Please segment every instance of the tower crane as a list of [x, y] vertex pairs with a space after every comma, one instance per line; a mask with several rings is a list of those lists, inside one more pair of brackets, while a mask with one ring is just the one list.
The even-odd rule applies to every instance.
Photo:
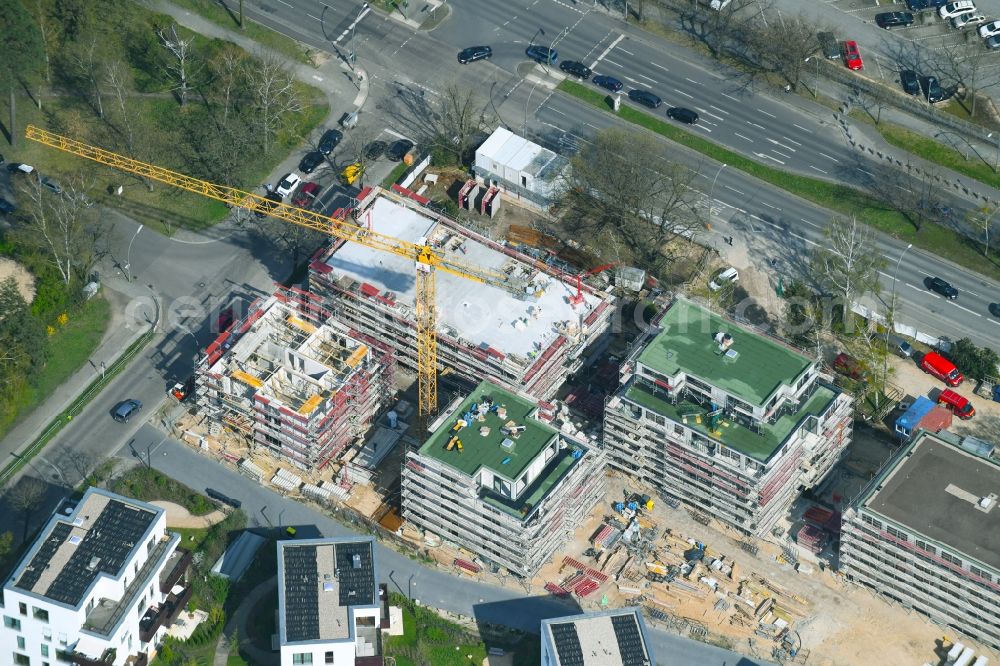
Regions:
[[406, 241], [368, 229], [349, 220], [346, 212], [340, 217], [332, 217], [290, 205], [267, 200], [263, 196], [203, 180], [124, 156], [30, 125], [26, 129], [26, 138], [56, 149], [88, 159], [121, 171], [166, 184], [222, 202], [232, 207], [246, 208], [344, 240], [410, 259], [415, 263], [416, 275], [415, 311], [416, 315], [418, 386], [418, 413], [422, 422], [426, 422], [437, 413], [437, 351], [436, 328], [436, 271], [442, 271], [462, 278], [505, 289], [519, 296], [527, 294], [526, 284], [511, 276], [465, 262], [435, 249], [424, 239], [417, 243]]

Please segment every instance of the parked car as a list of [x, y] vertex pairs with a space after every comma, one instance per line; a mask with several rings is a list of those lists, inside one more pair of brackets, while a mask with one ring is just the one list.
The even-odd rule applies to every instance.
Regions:
[[325, 160], [325, 156], [320, 151], [312, 151], [305, 154], [301, 160], [298, 167], [301, 172], [305, 174], [312, 174]]
[[629, 91], [628, 95], [630, 99], [649, 108], [656, 109], [663, 103], [660, 97], [649, 91], [636, 89], [633, 89]]
[[686, 124], [696, 124], [699, 117], [698, 113], [690, 109], [682, 107], [671, 107], [665, 114], [670, 118]]
[[945, 99], [944, 92], [939, 83], [937, 78], [933, 76], [926, 76], [921, 81], [921, 85], [925, 97], [929, 103], [934, 103], [939, 102]]
[[965, 397], [955, 391], [948, 389], [944, 389], [938, 396], [937, 403], [946, 407], [961, 419], [970, 419], [976, 414], [975, 409], [971, 402]]
[[903, 358], [912, 358], [915, 351], [911, 344], [908, 341], [896, 338], [894, 350], [896, 354]]
[[540, 45], [531, 45], [526, 50], [526, 55], [531, 59], [541, 64], [555, 64], [558, 59], [558, 54], [556, 50]]
[[391, 144], [386, 152], [386, 155], [389, 160], [396, 162], [402, 161], [408, 153], [412, 150], [414, 146], [413, 142], [406, 139], [399, 139]]
[[994, 20], [983, 25], [978, 28], [979, 35], [984, 39], [992, 36], [1000, 34], [1000, 20]]
[[604, 75], [593, 76], [593, 83], [597, 85], [613, 92], [619, 92], [623, 87], [623, 83], [619, 80], [613, 77]]
[[289, 173], [282, 178], [275, 189], [275, 193], [283, 198], [291, 193], [301, 182], [301, 177], [294, 173]]
[[969, 26], [974, 26], [985, 22], [988, 20], [985, 15], [977, 12], [972, 12], [959, 15], [950, 20], [951, 26], [955, 29], [963, 29]]
[[560, 63], [560, 68], [562, 71], [577, 77], [583, 80], [589, 79], [592, 73], [592, 70], [581, 62], [569, 60]]
[[921, 359], [919, 366], [923, 371], [933, 375], [944, 382], [951, 387], [958, 387], [964, 380], [964, 376], [953, 363], [937, 352], [927, 352]]
[[365, 148], [364, 155], [366, 160], [370, 162], [377, 160], [385, 153], [387, 146], [386, 142], [378, 140], [370, 142]]
[[863, 69], [863, 61], [858, 48], [856, 41], [850, 40], [843, 43], [843, 57], [845, 65], [850, 69], [857, 71]]
[[898, 27], [907, 27], [913, 24], [914, 20], [913, 14], [909, 12], [884, 12], [875, 15], [875, 23], [880, 27], [887, 30]]
[[991, 50], [995, 49], [1000, 48], [1000, 35], [994, 35], [983, 40], [986, 48]]
[[907, 69], [907, 70], [900, 70], [900, 82], [904, 92], [911, 95], [918, 95], [920, 92], [919, 77], [915, 71]]
[[318, 144], [318, 149], [322, 154], [327, 155], [331, 153], [341, 141], [343, 137], [343, 133], [335, 129], [328, 129], [323, 134]]
[[739, 275], [737, 269], [730, 267], [722, 271], [710, 281], [709, 287], [713, 291], [719, 291], [727, 284], [736, 283], [739, 279]]
[[825, 57], [829, 59], [837, 59], [841, 57], [840, 43], [833, 32], [823, 31], [817, 33], [817, 40], [820, 46], [820, 49]]
[[257, 218], [264, 218], [274, 208], [277, 203], [281, 203], [283, 201], [283, 197], [275, 192], [269, 192], [260, 203], [254, 213]]
[[52, 178], [45, 176], [40, 179], [41, 185], [47, 189], [55, 194], [61, 194], [63, 190], [60, 184]]
[[951, 300], [957, 299], [958, 293], [957, 289], [948, 282], [941, 278], [937, 277], [929, 277], [924, 281], [927, 288]]
[[135, 414], [141, 410], [142, 404], [138, 399], [126, 399], [116, 405], [112, 412], [112, 418], [121, 423], [127, 423]]
[[834, 370], [843, 375], [856, 380], [861, 379], [864, 375], [865, 369], [862, 363], [852, 356], [846, 353], [841, 353], [834, 359], [833, 366]]
[[2, 197], [0, 197], [0, 214], [10, 214], [16, 211], [16, 205], [13, 203]]
[[937, 9], [947, 4], [948, 0], [907, 0], [907, 8], [911, 11], [924, 11], [930, 9]]
[[943, 6], [938, 9], [939, 16], [944, 19], [949, 19], [967, 13], [973, 13], [977, 11], [973, 0], [958, 0], [950, 3]]
[[318, 196], [321, 189], [320, 184], [313, 182], [307, 182], [301, 186], [292, 200], [293, 205], [303, 208], [308, 208], [315, 200]]
[[480, 60], [489, 60], [492, 56], [492, 50], [490, 46], [481, 45], [477, 46], [467, 47], [458, 53], [458, 63], [465, 64]]
[[29, 174], [35, 171], [34, 167], [23, 163], [15, 162], [10, 163], [6, 166], [9, 173], [16, 174]]

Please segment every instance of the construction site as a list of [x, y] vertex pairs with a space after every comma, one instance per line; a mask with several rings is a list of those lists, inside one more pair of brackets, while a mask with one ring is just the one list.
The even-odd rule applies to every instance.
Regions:
[[[609, 326], [614, 309], [614, 297], [568, 275], [552, 265], [476, 233], [428, 209], [417, 195], [406, 196], [373, 188], [361, 191], [353, 216], [357, 223], [377, 233], [415, 243], [422, 243], [524, 286], [520, 292], [439, 271], [435, 302], [438, 318], [436, 335], [438, 364], [462, 377], [487, 378], [515, 392], [524, 392], [541, 399], [549, 399], [569, 375], [581, 366], [586, 349], [601, 340]], [[309, 269], [309, 287], [336, 319], [391, 346], [399, 363], [412, 369], [417, 367], [416, 291], [413, 262], [404, 257], [383, 252], [371, 247], [336, 239], [316, 254]]]
[[209, 435], [220, 435], [224, 427], [251, 450], [259, 447], [272, 456], [303, 470], [322, 470], [350, 445], [363, 439], [377, 416], [387, 407], [395, 392], [394, 361], [392, 351], [330, 317], [309, 293], [288, 288], [252, 305], [244, 318], [231, 324], [206, 350], [197, 367], [195, 378], [198, 411]]

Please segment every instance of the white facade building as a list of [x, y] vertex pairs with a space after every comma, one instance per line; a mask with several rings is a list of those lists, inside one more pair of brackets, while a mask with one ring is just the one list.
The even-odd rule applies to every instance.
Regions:
[[560, 192], [560, 176], [568, 164], [565, 158], [502, 127], [498, 127], [476, 151], [473, 169], [475, 175], [488, 185], [500, 188], [508, 199], [539, 208], [547, 208], [554, 203]]
[[370, 666], [381, 665], [381, 609], [385, 594], [377, 583], [374, 559], [374, 538], [321, 539], [278, 542], [279, 636], [281, 666], [303, 665]]
[[3, 626], [0, 630], [0, 663], [29, 666], [45, 666], [70, 663], [81, 666], [146, 664], [163, 634], [190, 597], [190, 589], [178, 584], [190, 559], [184, 551], [176, 551], [180, 536], [166, 531], [166, 514], [161, 508], [91, 487], [76, 505], [66, 507], [55, 514], [4, 584], [2, 606]]

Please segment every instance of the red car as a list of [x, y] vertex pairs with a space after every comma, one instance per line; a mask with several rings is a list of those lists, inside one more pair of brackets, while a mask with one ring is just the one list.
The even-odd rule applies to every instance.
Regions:
[[857, 71], [863, 69], [863, 62], [856, 42], [852, 40], [843, 42], [843, 56], [845, 64], [849, 69]]
[[304, 208], [308, 208], [319, 194], [320, 186], [314, 182], [308, 182], [301, 186], [296, 195], [291, 202], [296, 206]]

